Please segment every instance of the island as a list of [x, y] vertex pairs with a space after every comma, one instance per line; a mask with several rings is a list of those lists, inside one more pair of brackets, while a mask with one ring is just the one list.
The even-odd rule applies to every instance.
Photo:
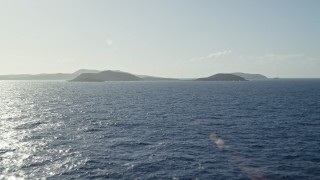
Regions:
[[168, 78], [146, 75], [142, 75], [125, 72], [118, 70], [101, 70], [83, 69], [78, 70], [72, 73], [56, 73], [50, 74], [46, 73], [40, 74], [27, 74], [5, 75], [0, 75], [0, 80], [47, 80], [45, 81], [54, 80], [60, 80], [69, 81], [74, 82], [72, 81], [85, 82], [94, 82], [117, 81], [195, 81], [243, 81], [250, 80], [248, 81], [265, 80], [271, 80], [264, 75], [258, 74], [252, 74], [239, 72], [233, 73], [222, 73], [216, 74], [212, 76], [204, 78], [193, 79], [173, 78]]
[[115, 71], [107, 70], [108, 71], [104, 71], [97, 73], [85, 73], [81, 74], [75, 78], [69, 81], [76, 82], [96, 82], [115, 81], [140, 81], [144, 79], [129, 73], [119, 71]]
[[242, 77], [243, 78], [250, 81], [261, 80], [267, 80], [269, 79], [265, 76], [260, 74], [253, 74], [245, 73], [237, 72], [235, 73], [231, 73], [231, 74]]
[[248, 81], [244, 78], [233, 74], [222, 73], [218, 73], [218, 74], [213, 75], [209, 77], [203, 78], [195, 79], [195, 81]]
[[10, 75], [0, 75], [0, 80], [69, 80], [73, 79], [81, 74], [86, 73], [97, 73], [101, 71], [95, 70], [81, 69], [73, 73], [61, 73], [47, 74], [47, 73], [31, 75], [31, 74]]

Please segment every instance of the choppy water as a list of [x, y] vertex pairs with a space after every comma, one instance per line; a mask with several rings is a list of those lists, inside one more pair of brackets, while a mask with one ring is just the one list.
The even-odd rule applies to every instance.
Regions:
[[83, 178], [112, 179], [310, 179], [320, 179], [320, 80], [281, 80], [277, 81], [241, 82], [133, 82], [81, 83], [28, 81], [0, 81], [0, 179], [34, 179], [38, 178], [61, 179], [79, 179]]

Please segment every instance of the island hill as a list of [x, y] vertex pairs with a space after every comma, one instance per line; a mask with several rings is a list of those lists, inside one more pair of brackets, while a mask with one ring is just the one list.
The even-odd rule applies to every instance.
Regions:
[[237, 75], [232, 74], [220, 73], [218, 74], [216, 74], [209, 77], [196, 79], [196, 81], [247, 81], [246, 79]]
[[[91, 70], [82, 69], [72, 73], [41, 74], [31, 75], [27, 74], [17, 75], [0, 75], [0, 80], [65, 80], [73, 82], [95, 82], [116, 81], [176, 81], [180, 79], [158, 77], [143, 75], [136, 75], [125, 72], [119, 71], [105, 70], [107, 71]], [[244, 81], [251, 80], [249, 81], [256, 80], [267, 80], [268, 78], [262, 75], [258, 74], [236, 73], [220, 73], [209, 77], [194, 79], [196, 81]]]
[[177, 80], [179, 79], [170, 78], [166, 78], [144, 75], [136, 75], [116, 70], [114, 71], [109, 70], [105, 71], [93, 70], [83, 69], [81, 69], [73, 73], [64, 73], [44, 74], [46, 73], [40, 74], [34, 74], [36, 75], [28, 74], [6, 75], [0, 75], [0, 80], [58, 80], [77, 81], [91, 82], [114, 81], [172, 81]]
[[[70, 81], [87, 82], [95, 82], [116, 81], [147, 81], [153, 81], [164, 80], [168, 81], [173, 80], [179, 80], [177, 79], [163, 78], [148, 76], [142, 76], [134, 75], [129, 73], [118, 71], [113, 71], [107, 70], [109, 71], [104, 71], [97, 73], [85, 73], [78, 76], [72, 80]], [[220, 73], [209, 77], [203, 78], [195, 79], [195, 81], [248, 81], [248, 79], [253, 80], [258, 80], [269, 79], [263, 75], [255, 74], [237, 73], [240, 75], [238, 75], [227, 73]], [[245, 76], [247, 78], [245, 78], [241, 76]]]
[[104, 71], [97, 73], [84, 73], [71, 80], [71, 81], [90, 82], [97, 82], [114, 81], [139, 81], [143, 80], [143, 79], [137, 76], [133, 75], [129, 73], [117, 71], [113, 71], [107, 70], [109, 71]]

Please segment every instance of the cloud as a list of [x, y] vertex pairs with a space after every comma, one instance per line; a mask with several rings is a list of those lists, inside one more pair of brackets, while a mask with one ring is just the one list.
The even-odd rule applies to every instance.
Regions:
[[111, 39], [107, 39], [106, 42], [108, 46], [112, 46], [114, 44], [112, 40]]
[[205, 56], [193, 57], [195, 58], [190, 59], [190, 61], [197, 61], [201, 60], [214, 59], [219, 58], [226, 55], [230, 54], [233, 51], [229, 50], [223, 50], [225, 51], [221, 51], [209, 54]]
[[231, 53], [231, 50], [224, 50], [226, 51], [222, 51], [214, 53], [208, 55], [207, 58], [217, 58]]
[[117, 50], [119, 49], [119, 45], [115, 43], [112, 39], [106, 39], [105, 41], [107, 46], [112, 49]]

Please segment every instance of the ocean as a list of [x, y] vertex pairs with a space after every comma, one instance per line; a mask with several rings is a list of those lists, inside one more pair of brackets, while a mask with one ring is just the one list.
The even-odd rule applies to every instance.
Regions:
[[87, 83], [56, 81], [0, 81], [0, 179], [232, 179], [320, 179], [320, 79], [315, 79], [278, 80], [237, 82], [202, 82], [186, 81], [164, 82], [121, 82]]

